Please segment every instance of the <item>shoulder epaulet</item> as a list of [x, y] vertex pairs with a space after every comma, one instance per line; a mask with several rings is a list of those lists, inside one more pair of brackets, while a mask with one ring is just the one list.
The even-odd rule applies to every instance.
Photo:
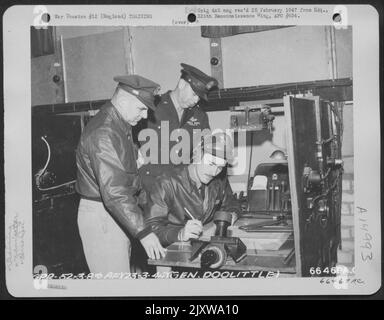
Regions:
[[157, 105], [160, 104], [168, 104], [169, 97], [168, 93], [170, 92], [166, 92], [158, 96], [158, 101]]

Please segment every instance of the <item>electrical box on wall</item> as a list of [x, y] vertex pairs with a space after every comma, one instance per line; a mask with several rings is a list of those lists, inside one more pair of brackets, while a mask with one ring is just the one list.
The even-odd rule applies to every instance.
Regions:
[[238, 106], [230, 108], [230, 128], [236, 130], [240, 130], [257, 131], [265, 129], [271, 130], [274, 117], [271, 113], [271, 109], [266, 105], [257, 105], [255, 106]]

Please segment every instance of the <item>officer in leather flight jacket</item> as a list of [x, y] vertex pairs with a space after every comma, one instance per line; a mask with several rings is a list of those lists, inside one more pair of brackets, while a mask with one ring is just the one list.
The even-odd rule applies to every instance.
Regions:
[[82, 133], [76, 154], [78, 172], [77, 177], [76, 190], [81, 196], [78, 219], [79, 229], [87, 262], [91, 272], [130, 272], [130, 242], [127, 234], [140, 240], [149, 257], [158, 258], [165, 253], [156, 236], [145, 228], [141, 206], [146, 200], [146, 195], [142, 188], [137, 166], [137, 151], [132, 138], [132, 126], [136, 125], [141, 118], [146, 118], [148, 107], [153, 108], [154, 94], [158, 87], [156, 83], [137, 75], [114, 77], [119, 84], [111, 101], [106, 103], [95, 116], [89, 122]]
[[[187, 241], [194, 238], [198, 238], [202, 232], [202, 225], [211, 221], [216, 211], [221, 210], [230, 211], [236, 213], [240, 213], [240, 204], [234, 197], [226, 173], [227, 160], [231, 158], [231, 145], [222, 140], [228, 138], [225, 134], [213, 135], [218, 137], [215, 144], [208, 142], [200, 155], [195, 155], [192, 164], [176, 166], [173, 170], [157, 177], [145, 208], [145, 221], [149, 229], [156, 233], [162, 245], [167, 246], [177, 241]], [[186, 211], [190, 213], [194, 218], [193, 220]]]

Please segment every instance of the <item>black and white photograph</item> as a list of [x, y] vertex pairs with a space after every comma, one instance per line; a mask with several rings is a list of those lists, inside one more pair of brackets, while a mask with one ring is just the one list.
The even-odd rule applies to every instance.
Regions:
[[[360, 263], [373, 259], [373, 238], [380, 247], [380, 238], [374, 237], [372, 220], [380, 222], [380, 211], [362, 222], [369, 209], [356, 199], [358, 169], [356, 155], [362, 145], [356, 143], [357, 124], [369, 126], [356, 120], [356, 106], [362, 109], [355, 83], [363, 83], [356, 75], [355, 25], [333, 23], [298, 23], [294, 19], [279, 23], [249, 23], [251, 17], [298, 17], [303, 14], [333, 15], [329, 8], [281, 8], [277, 6], [244, 6], [237, 10], [232, 6], [191, 7], [182, 10], [185, 20], [184, 25], [171, 16], [173, 25], [144, 23], [152, 18], [148, 10], [137, 17], [122, 5], [122, 10], [68, 11], [45, 10], [41, 8], [43, 25], [31, 25], [27, 32], [30, 43], [28, 104], [27, 147], [29, 156], [14, 161], [27, 161], [29, 175], [25, 176], [29, 213], [12, 212], [6, 247], [6, 268], [10, 273], [29, 259], [30, 285], [40, 294], [64, 295], [73, 282], [78, 289], [91, 283], [108, 283], [107, 295], [114, 282], [145, 280], [147, 288], [138, 295], [174, 295], [162, 281], [182, 283], [184, 295], [197, 295], [197, 280], [211, 287], [210, 281], [260, 281], [265, 286], [274, 283], [265, 293], [280, 289], [278, 282], [308, 279], [337, 295], [342, 290], [361, 290], [367, 282], [357, 269]], [[238, 23], [203, 23], [216, 19], [232, 19]], [[139, 19], [144, 24], [124, 23], [125, 19]], [[149, 286], [164, 286], [152, 292]], [[377, 156], [372, 165], [380, 164]], [[104, 295], [100, 286], [97, 295]]]

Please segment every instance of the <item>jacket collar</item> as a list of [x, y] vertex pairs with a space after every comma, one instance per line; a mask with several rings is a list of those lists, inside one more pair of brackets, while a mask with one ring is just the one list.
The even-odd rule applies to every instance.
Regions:
[[162, 95], [162, 96], [160, 104], [162, 105], [161, 107], [165, 110], [169, 118], [169, 121], [176, 122], [179, 126], [180, 121], [177, 113], [176, 108], [174, 104], [170, 95], [171, 91], [169, 91]]
[[132, 126], [125, 121], [120, 114], [114, 105], [109, 101], [107, 102], [106, 103], [106, 111], [111, 117], [118, 126], [123, 130], [126, 135], [131, 135], [132, 130]]
[[[218, 177], [214, 177], [210, 182], [209, 184], [205, 186], [206, 189], [208, 193], [207, 192], [208, 197], [216, 197], [219, 187], [220, 183], [220, 179]], [[197, 191], [198, 189], [198, 188], [196, 184], [191, 177], [190, 174], [188, 166], [185, 166], [184, 170], [183, 171], [183, 175], [185, 179], [185, 181], [188, 181], [188, 186], [191, 192], [195, 187]]]
[[194, 181], [198, 179], [198, 178], [196, 170], [196, 166], [192, 166], [188, 165], [187, 167], [188, 175], [190, 182], [193, 185], [198, 189], [202, 186], [202, 183], [199, 181]]
[[[206, 186], [206, 200], [210, 199], [206, 208], [203, 207], [203, 211], [201, 218], [200, 218], [203, 224], [210, 218], [213, 212], [214, 207], [217, 205], [216, 201], [218, 201], [217, 197], [220, 190], [220, 179], [216, 177]], [[197, 188], [189, 173], [188, 166], [184, 166], [181, 171], [182, 180], [184, 185], [190, 194], [195, 193], [193, 192], [198, 192]]]
[[182, 168], [181, 173], [182, 179], [185, 183], [184, 185], [186, 186], [189, 192], [191, 192], [194, 190], [195, 184], [191, 178], [189, 172], [188, 165], [184, 165]]

